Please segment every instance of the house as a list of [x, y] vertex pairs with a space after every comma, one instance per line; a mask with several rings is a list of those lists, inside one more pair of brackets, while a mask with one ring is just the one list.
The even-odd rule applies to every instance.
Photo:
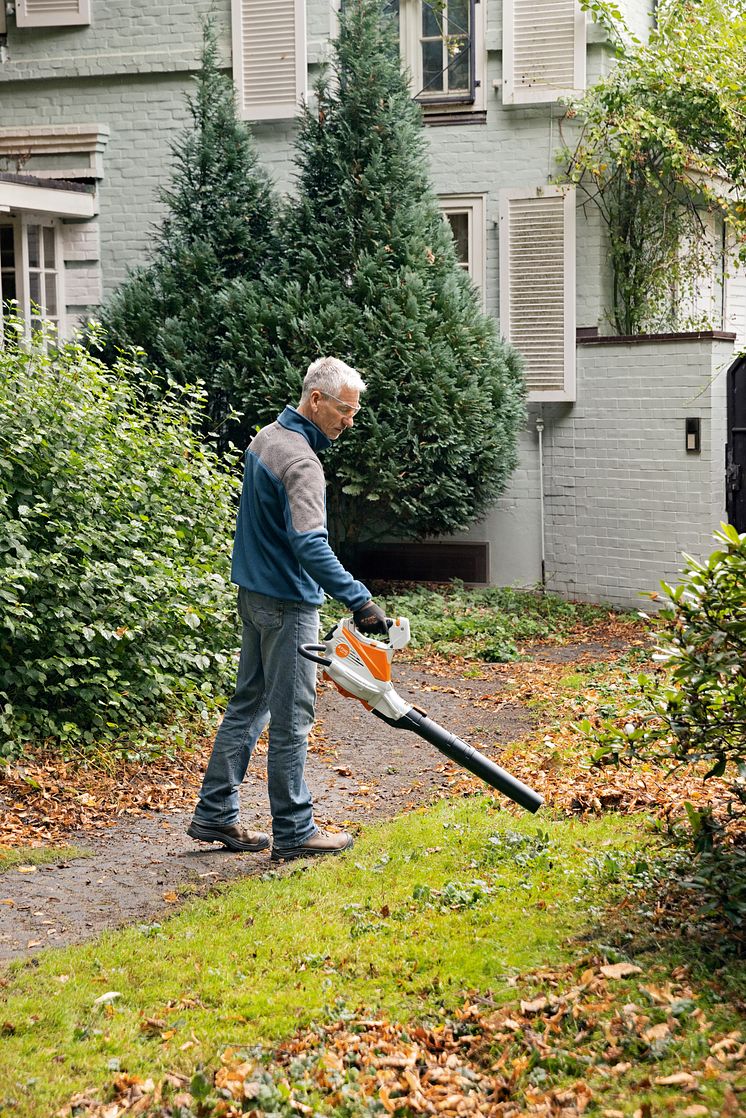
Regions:
[[[618, 337], [609, 325], [610, 273], [603, 226], [571, 188], [554, 186], [565, 95], [583, 89], [612, 64], [605, 33], [582, 13], [576, 0], [399, 0], [389, 5], [428, 131], [433, 178], [462, 263], [482, 292], [485, 307], [525, 357], [530, 418], [521, 439], [520, 462], [508, 489], [482, 521], [452, 540], [397, 548], [397, 572], [506, 584], [543, 585], [568, 596], [634, 606], [663, 579], [675, 580], [683, 551], [703, 556], [711, 549], [711, 533], [729, 512], [739, 530], [746, 530], [746, 364], [733, 358], [746, 335], [746, 278], [726, 264], [696, 296], [705, 328], [682, 334]], [[138, 0], [17, 0], [0, 13], [0, 288], [3, 298], [18, 298], [30, 321], [32, 301], [64, 331], [98, 305], [144, 257], [153, 225], [161, 216], [156, 190], [168, 177], [170, 144], [186, 121], [185, 97], [199, 63], [202, 18], [213, 10], [226, 66], [231, 66], [241, 115], [251, 122], [260, 156], [281, 190], [292, 190], [291, 151], [299, 102], [328, 55], [339, 4], [324, 0], [187, 0], [150, 5]], [[643, 38], [654, 19], [654, 0], [619, 0], [629, 26]]]

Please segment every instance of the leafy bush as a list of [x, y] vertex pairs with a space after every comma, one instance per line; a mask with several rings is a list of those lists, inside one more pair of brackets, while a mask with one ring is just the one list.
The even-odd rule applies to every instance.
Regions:
[[740, 535], [731, 525], [722, 525], [715, 537], [722, 544], [703, 564], [688, 556], [682, 579], [678, 586], [662, 585], [670, 604], [659, 613], [654, 622], [659, 629], [655, 657], [665, 671], [637, 676], [640, 700], [623, 730], [613, 727], [600, 736], [597, 761], [615, 761], [644, 755], [686, 764], [704, 762], [709, 766], [708, 777], [732, 773], [735, 779], [746, 777], [746, 533]]
[[[578, 624], [592, 622], [608, 615], [608, 608], [569, 602], [551, 594], [497, 587], [468, 588], [455, 579], [449, 586], [438, 589], [419, 587], [396, 592], [388, 585], [375, 586], [376, 599], [382, 603], [389, 616], [405, 615], [411, 622], [413, 649], [435, 644], [439, 653], [466, 656], [489, 662], [507, 662], [521, 658], [516, 641], [562, 639]], [[335, 602], [324, 611], [324, 623], [339, 616], [339, 606]]]
[[746, 927], [746, 895], [742, 873], [745, 861], [746, 745], [746, 533], [740, 535], [731, 525], [723, 525], [715, 535], [721, 546], [703, 563], [687, 556], [682, 580], [677, 586], [663, 585], [669, 604], [656, 616], [658, 671], [636, 676], [636, 692], [624, 710], [615, 712], [615, 719], [594, 727], [587, 720], [580, 725], [598, 746], [594, 756], [597, 763], [626, 763], [639, 758], [668, 767], [702, 765], [705, 779], [717, 776], [730, 779], [730, 803], [698, 809], [687, 803], [687, 821], [672, 827], [674, 843], [686, 846], [695, 856], [670, 875], [703, 901], [703, 915], [717, 913], [733, 927]]
[[132, 383], [143, 371], [121, 362], [111, 372], [77, 341], [47, 349], [41, 333], [26, 342], [20, 319], [6, 319], [6, 346], [0, 353], [0, 752], [8, 754], [26, 742], [48, 738], [84, 743], [102, 742], [142, 729], [175, 708], [202, 709], [225, 670], [235, 638], [228, 564], [235, 484], [192, 433], [203, 397], [193, 390], [177, 390], [158, 404], [146, 406]]

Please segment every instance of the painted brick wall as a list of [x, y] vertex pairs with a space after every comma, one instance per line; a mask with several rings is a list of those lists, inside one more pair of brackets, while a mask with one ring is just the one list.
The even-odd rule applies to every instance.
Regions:
[[[725, 431], [725, 374], [733, 349], [732, 342], [692, 338], [685, 340], [584, 345], [578, 347], [578, 400], [572, 409], [547, 405], [544, 410], [546, 538], [548, 586], [564, 594], [625, 606], [644, 605], [639, 592], [656, 591], [661, 580], [676, 581], [683, 551], [702, 556], [712, 550], [711, 534], [725, 517], [724, 463]], [[702, 445], [701, 454], [686, 453], [684, 429], [687, 416], [701, 419]]]

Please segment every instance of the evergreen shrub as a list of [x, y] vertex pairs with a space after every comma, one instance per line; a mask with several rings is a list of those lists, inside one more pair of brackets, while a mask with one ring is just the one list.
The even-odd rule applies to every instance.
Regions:
[[21, 320], [10, 317], [5, 324], [5, 347], [0, 352], [0, 753], [10, 755], [27, 743], [48, 739], [87, 745], [140, 734], [175, 710], [206, 710], [223, 679], [236, 643], [233, 595], [229, 588], [229, 555], [236, 483], [193, 433], [202, 399], [198, 393], [175, 389], [156, 404], [146, 404], [133, 384], [145, 371], [121, 360], [112, 371], [76, 340], [53, 348], [41, 334], [25, 339]]
[[516, 434], [524, 419], [523, 384], [518, 354], [501, 339], [494, 319], [483, 312], [480, 295], [457, 261], [452, 237], [431, 184], [426, 131], [401, 64], [393, 21], [385, 16], [380, 0], [349, 0], [342, 9], [331, 72], [317, 82], [315, 102], [301, 113], [297, 144], [298, 189], [277, 225], [284, 247], [273, 276], [265, 275], [267, 305], [258, 330], [253, 302], [239, 277], [222, 292], [226, 328], [222, 338], [236, 366], [246, 370], [242, 402], [255, 424], [267, 423], [298, 388], [309, 361], [329, 353], [359, 368], [368, 385], [355, 428], [326, 452], [329, 529], [336, 547], [353, 563], [356, 544], [388, 534], [409, 539], [453, 532], [471, 523], [503, 490], [516, 463]]
[[223, 337], [231, 328], [219, 295], [238, 276], [242, 281], [242, 323], [253, 369], [262, 359], [262, 336], [259, 324], [265, 300], [261, 288], [261, 272], [276, 251], [273, 227], [275, 203], [267, 174], [260, 168], [249, 127], [238, 119], [231, 78], [220, 69], [214, 21], [208, 18], [204, 27], [201, 66], [194, 91], [186, 98], [189, 123], [171, 146], [172, 166], [169, 184], [159, 192], [166, 214], [154, 234], [147, 262], [134, 270], [99, 313], [107, 336], [103, 356], [112, 365], [121, 349], [132, 345], [145, 351], [147, 369], [160, 373], [148, 386], [149, 393], [159, 395], [170, 380], [183, 385], [201, 381], [208, 391], [202, 429], [217, 434], [219, 448], [228, 449], [231, 440], [247, 441], [249, 430], [237, 423], [233, 413], [245, 413], [242, 385], [248, 369], [237, 361]]

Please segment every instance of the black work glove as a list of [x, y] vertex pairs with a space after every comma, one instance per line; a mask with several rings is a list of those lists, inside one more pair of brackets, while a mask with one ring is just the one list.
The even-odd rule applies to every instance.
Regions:
[[386, 622], [386, 614], [376, 603], [371, 600], [353, 612], [353, 620], [356, 627], [363, 633], [371, 635], [388, 635], [388, 626]]

